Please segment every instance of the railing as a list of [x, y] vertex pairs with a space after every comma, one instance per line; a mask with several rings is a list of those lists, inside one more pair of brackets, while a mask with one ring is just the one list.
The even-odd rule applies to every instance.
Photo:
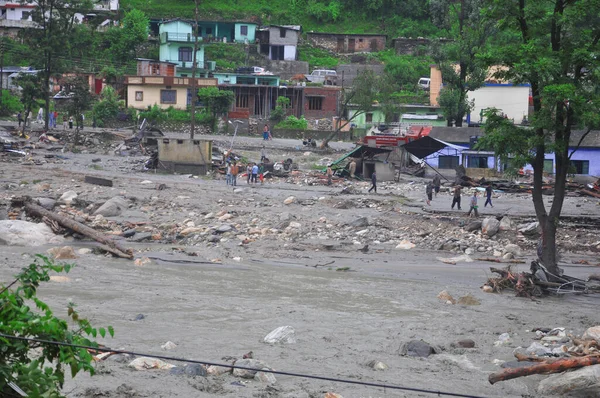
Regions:
[[[160, 35], [161, 39], [161, 43], [170, 42], [194, 42], [194, 35], [191, 33], [186, 34], [184, 33], [180, 33], [164, 32]], [[202, 41], [203, 39], [202, 37], [198, 37], [198, 41]]]

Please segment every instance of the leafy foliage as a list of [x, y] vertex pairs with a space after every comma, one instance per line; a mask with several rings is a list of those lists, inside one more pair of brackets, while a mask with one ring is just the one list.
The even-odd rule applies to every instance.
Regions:
[[[44, 256], [38, 255], [34, 262], [17, 275], [15, 281], [0, 291], [0, 333], [7, 335], [61, 342], [72, 344], [97, 347], [96, 343], [89, 340], [98, 336], [104, 337], [107, 333], [112, 337], [114, 333], [113, 327], [94, 329], [88, 320], [81, 318], [74, 305], [70, 302], [66, 314], [76, 329], [70, 329], [67, 321], [56, 317], [48, 305], [37, 297], [37, 290], [41, 283], [50, 281], [50, 272], [69, 272], [72, 266], [67, 264], [57, 265]], [[65, 372], [68, 368], [73, 378], [81, 371], [93, 374], [92, 357], [87, 350], [44, 343], [27, 342], [0, 337], [2, 348], [0, 352], [0, 396], [8, 396], [10, 388], [7, 383], [14, 382], [30, 396], [43, 397], [61, 397], [60, 391], [65, 379]]]
[[300, 45], [298, 48], [299, 60], [304, 61], [309, 63], [309, 68], [314, 69], [322, 68], [325, 69], [335, 69], [340, 64], [340, 60], [331, 53], [326, 50], [319, 48], [306, 45]]
[[125, 13], [121, 26], [117, 27], [111, 27], [106, 33], [106, 39], [110, 44], [110, 52], [115, 62], [126, 63], [137, 57], [137, 51], [139, 46], [147, 41], [148, 36], [149, 20], [143, 12], [135, 9]]
[[105, 126], [107, 122], [115, 120], [118, 116], [120, 111], [123, 107], [123, 103], [120, 101], [115, 89], [110, 86], [106, 86], [101, 92], [100, 99], [94, 106], [93, 111], [93, 115], [99, 126]]
[[18, 97], [14, 95], [8, 90], [2, 90], [2, 94], [0, 104], [0, 115], [4, 116], [11, 115], [20, 111], [24, 108]]
[[246, 62], [246, 52], [243, 44], [225, 43], [211, 43], [205, 46], [205, 60], [210, 60], [217, 61], [217, 69], [220, 70], [232, 71], [239, 67], [244, 66]]
[[290, 99], [286, 97], [281, 96], [277, 98], [276, 107], [272, 110], [270, 118], [272, 121], [279, 122], [286, 116], [290, 103]]
[[291, 129], [306, 130], [308, 127], [308, 121], [304, 117], [298, 118], [293, 115], [291, 115], [276, 125], [275, 128], [286, 129]]
[[216, 130], [216, 125], [218, 117], [226, 113], [235, 99], [235, 96], [233, 92], [228, 90], [220, 90], [216, 87], [205, 87], [198, 90], [198, 97], [201, 103], [205, 106], [207, 113], [212, 116], [212, 122], [213, 130]]
[[419, 78], [429, 75], [430, 64], [434, 61], [427, 57], [417, 57], [409, 55], [397, 55], [393, 49], [377, 53], [377, 58], [385, 63], [385, 71], [399, 89], [403, 89], [408, 90], [415, 89]]

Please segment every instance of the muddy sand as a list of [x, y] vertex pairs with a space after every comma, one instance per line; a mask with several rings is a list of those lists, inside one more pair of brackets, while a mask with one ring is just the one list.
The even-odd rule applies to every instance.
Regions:
[[[375, 236], [360, 239], [371, 245], [365, 254], [351, 239], [343, 238], [326, 251], [318, 240], [305, 238], [301, 232], [284, 237], [269, 235], [243, 246], [234, 236], [214, 243], [125, 243], [135, 250], [136, 258], [151, 259], [139, 267], [134, 262], [91, 253], [79, 255], [67, 282], [50, 282], [39, 293], [61, 317], [70, 301], [96, 326], [113, 325], [115, 337], [97, 340], [110, 347], [144, 353], [224, 363], [250, 352], [275, 370], [489, 397], [536, 397], [536, 386], [544, 376], [533, 376], [489, 385], [487, 375], [500, 369], [495, 360], [513, 361], [513, 349], [530, 345], [535, 335], [528, 330], [538, 327], [564, 327], [576, 334], [600, 322], [597, 298], [577, 296], [550, 297], [534, 301], [505, 294], [483, 294], [480, 287], [490, 275], [488, 262], [445, 264], [436, 259], [457, 254], [424, 248], [398, 250], [392, 245], [374, 245]], [[268, 223], [287, 214], [304, 229], [329, 229], [316, 223], [324, 216], [335, 228], [363, 216], [392, 223], [421, 214], [420, 193], [414, 193], [401, 214], [380, 206], [340, 209], [327, 204], [338, 199], [340, 187], [302, 186], [280, 180], [252, 188], [241, 183], [242, 192], [236, 193], [221, 180], [149, 174], [137, 171], [141, 160], [102, 156], [103, 169], [90, 168], [92, 155], [71, 155], [64, 162], [30, 166], [4, 162], [0, 176], [3, 182], [29, 182], [0, 192], [3, 200], [19, 195], [56, 196], [71, 188], [90, 201], [102, 201], [118, 194], [135, 198], [137, 205], [119, 217], [158, 225], [195, 220], [199, 226], [207, 212], [234, 211], [240, 223]], [[412, 397], [432, 395], [277, 375], [275, 386], [230, 375], [199, 377], [171, 374], [163, 369], [138, 371], [111, 359], [96, 363], [96, 376], [80, 375], [66, 383], [64, 391], [68, 397], [321, 397], [331, 391], [347, 397]], [[0, 280], [5, 282], [38, 253], [45, 253], [49, 247], [0, 246]], [[399, 355], [401, 344], [416, 339], [444, 348], [440, 354], [418, 359]], [[273, 329], [287, 324], [295, 329], [296, 344], [268, 345], [261, 341]], [[449, 305], [435, 297], [444, 289], [456, 298], [470, 294], [480, 301], [480, 305]], [[564, 258], [567, 274], [584, 278], [598, 267], [570, 265], [571, 258], [597, 259], [579, 256]], [[114, 178], [115, 188], [91, 186], [83, 183], [83, 173]], [[452, 348], [451, 344], [462, 339], [474, 339], [475, 349]], [[169, 185], [167, 190], [157, 191], [139, 183], [145, 180]], [[377, 372], [366, 365], [373, 360], [385, 363], [389, 369]], [[509, 333], [512, 339], [508, 345], [494, 346], [500, 334]], [[95, 246], [93, 242], [65, 241], [76, 249]], [[584, 213], [597, 216], [597, 204], [585, 202]], [[168, 352], [159, 348], [169, 340], [178, 346]], [[387, 193], [368, 196], [374, 201], [391, 199]], [[43, 182], [51, 185], [50, 193], [34, 189]], [[295, 204], [281, 204], [290, 194], [297, 197]], [[526, 206], [520, 197], [511, 199]], [[366, 194], [351, 195], [357, 200]]]

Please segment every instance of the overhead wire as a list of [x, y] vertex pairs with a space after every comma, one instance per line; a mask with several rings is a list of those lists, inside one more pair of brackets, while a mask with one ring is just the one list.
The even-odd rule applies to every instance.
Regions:
[[353, 380], [291, 372], [255, 368], [237, 365], [218, 363], [210, 361], [186, 359], [161, 355], [148, 354], [131, 351], [80, 345], [62, 342], [33, 338], [8, 335], [0, 332], [0, 337], [15, 340], [47, 344], [109, 353], [124, 354], [135, 356], [144, 356], [168, 361], [172, 361], [222, 367], [275, 374], [285, 376], [311, 379], [379, 388], [386, 389], [399, 390], [444, 396], [467, 398], [486, 398], [481, 396], [420, 388], [378, 383]]

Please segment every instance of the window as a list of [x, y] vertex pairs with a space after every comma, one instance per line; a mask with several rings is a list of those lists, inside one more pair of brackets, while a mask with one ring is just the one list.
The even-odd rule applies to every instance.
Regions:
[[183, 47], [179, 48], [179, 61], [186, 62], [192, 62], [192, 53], [193, 51], [191, 47]]
[[143, 101], [143, 91], [136, 91], [135, 94], [135, 101]]
[[206, 34], [208, 35], [212, 35], [212, 28], [208, 27], [206, 29]]
[[569, 172], [573, 174], [580, 174], [585, 175], [589, 174], [589, 161], [585, 160], [571, 160], [571, 166]]
[[280, 38], [285, 38], [286, 36], [286, 29], [284, 28], [280, 28]]
[[439, 156], [438, 160], [439, 162], [438, 167], [441, 169], [455, 169], [459, 164], [459, 157], [457, 156]]
[[468, 158], [467, 167], [470, 168], [488, 168], [488, 158], [485, 156], [469, 156]]
[[236, 107], [239, 108], [248, 108], [248, 94], [246, 93], [244, 94], [240, 94], [236, 96]]
[[152, 64], [151, 65], [151, 74], [154, 75], [160, 75], [160, 64], [156, 63]]
[[22, 11], [22, 18], [20, 19], [24, 20], [28, 20], [30, 18], [31, 14], [31, 12], [24, 11], [23, 13]]
[[161, 90], [161, 103], [164, 104], [176, 104], [177, 100], [177, 94], [176, 90]]
[[200, 38], [202, 35], [202, 27], [198, 27], [198, 31], [197, 34]]
[[323, 104], [323, 98], [321, 97], [307, 97], [308, 99], [308, 109], [311, 110], [322, 110]]
[[373, 113], [366, 113], [366, 123], [372, 123], [373, 121]]
[[240, 34], [243, 36], [247, 36], [248, 34], [248, 26], [246, 25], [241, 25], [240, 28]]

